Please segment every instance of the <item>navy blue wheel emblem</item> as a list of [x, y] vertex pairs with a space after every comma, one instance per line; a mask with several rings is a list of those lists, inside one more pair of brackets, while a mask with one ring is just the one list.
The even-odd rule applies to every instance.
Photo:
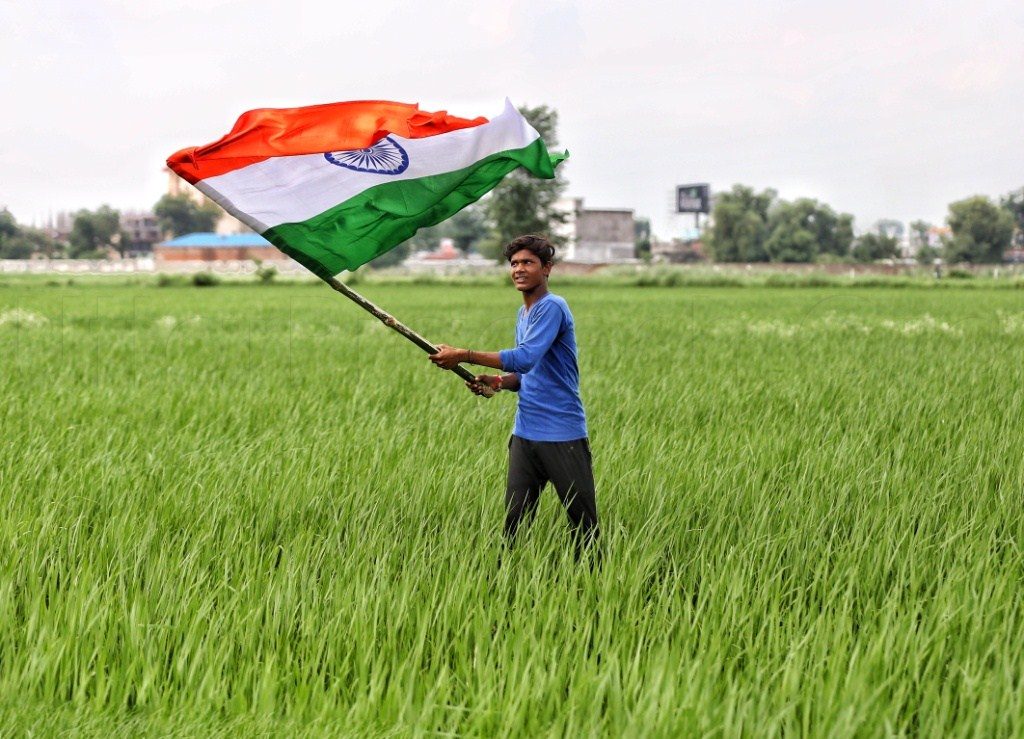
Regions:
[[400, 174], [408, 168], [409, 160], [407, 153], [399, 144], [389, 136], [382, 139], [372, 146], [367, 148], [351, 150], [330, 152], [323, 154], [328, 161], [338, 166], [358, 172], [392, 175]]

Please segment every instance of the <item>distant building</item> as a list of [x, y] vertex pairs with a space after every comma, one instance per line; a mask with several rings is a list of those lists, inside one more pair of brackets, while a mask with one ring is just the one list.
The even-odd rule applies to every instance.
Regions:
[[441, 239], [437, 251], [431, 251], [417, 252], [419, 258], [430, 261], [451, 261], [459, 259], [461, 256], [460, 252], [455, 248], [453, 240], [448, 238]]
[[254, 233], [240, 234], [194, 233], [158, 243], [152, 248], [158, 270], [162, 263], [185, 262], [227, 263], [259, 260], [264, 261], [292, 261], [262, 236]]
[[496, 263], [492, 260], [488, 259], [477, 253], [462, 254], [455, 246], [451, 238], [440, 239], [438, 249], [431, 251], [420, 251], [413, 254], [402, 263], [402, 267], [419, 272], [454, 273], [466, 271], [476, 271], [484, 269], [495, 269]]
[[585, 208], [583, 198], [559, 200], [559, 207], [567, 216], [566, 222], [555, 232], [567, 239], [567, 246], [563, 261], [588, 264], [623, 263], [636, 263], [635, 245], [634, 214], [633, 209], [601, 209]]
[[694, 239], [681, 239], [677, 238], [667, 242], [654, 240], [651, 244], [651, 253], [652, 261], [666, 263], [687, 263], [701, 261], [705, 259], [704, 247], [701, 241]]
[[129, 243], [128, 251], [136, 253], [143, 253], [152, 251], [153, 245], [162, 240], [163, 234], [160, 228], [158, 219], [152, 212], [138, 211], [126, 211], [120, 215], [120, 225], [122, 230], [127, 236]]
[[[174, 196], [186, 195], [199, 205], [210, 201], [203, 193], [165, 166], [164, 171], [168, 176], [168, 183], [167, 194]], [[223, 235], [254, 233], [251, 229], [243, 223], [224, 211], [215, 225], [215, 232]]]
[[70, 211], [60, 211], [55, 214], [52, 214], [48, 217], [47, 222], [43, 229], [50, 237], [58, 241], [65, 242], [68, 240], [73, 229], [75, 214]]

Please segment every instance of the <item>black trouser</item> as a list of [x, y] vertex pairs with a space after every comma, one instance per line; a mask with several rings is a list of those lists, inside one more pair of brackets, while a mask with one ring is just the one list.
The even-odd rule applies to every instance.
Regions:
[[507, 541], [511, 545], [521, 524], [531, 522], [535, 514], [541, 491], [548, 481], [552, 483], [566, 511], [578, 553], [580, 549], [593, 543], [598, 534], [598, 518], [590, 447], [586, 438], [565, 442], [547, 442], [531, 441], [513, 435], [509, 442], [509, 462], [506, 492], [506, 517], [504, 529]]

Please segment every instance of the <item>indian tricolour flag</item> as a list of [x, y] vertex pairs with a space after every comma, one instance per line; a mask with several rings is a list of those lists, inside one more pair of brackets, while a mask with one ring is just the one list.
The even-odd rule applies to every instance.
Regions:
[[184, 149], [168, 158], [168, 167], [297, 261], [325, 279], [368, 262], [412, 236], [417, 229], [439, 223], [492, 190], [506, 174], [521, 166], [537, 177], [553, 178], [555, 166], [568, 155], [550, 155], [539, 135], [507, 100], [504, 111], [491, 120], [481, 117], [469, 119], [422, 111], [416, 105], [379, 101], [338, 103], [291, 109], [261, 109], [242, 114], [230, 133], [212, 144]]

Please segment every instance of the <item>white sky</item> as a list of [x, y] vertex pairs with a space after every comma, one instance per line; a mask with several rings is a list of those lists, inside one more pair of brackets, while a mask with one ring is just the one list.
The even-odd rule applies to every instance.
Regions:
[[150, 207], [165, 190], [162, 162], [174, 149], [216, 140], [248, 109], [361, 99], [393, 99], [466, 116], [497, 115], [507, 95], [515, 104], [550, 104], [561, 114], [560, 141], [573, 155], [565, 166], [571, 193], [595, 207], [631, 207], [651, 218], [657, 235], [667, 238], [692, 220], [670, 215], [673, 185], [707, 180], [717, 191], [738, 182], [778, 189], [783, 197], [812, 196], [854, 215], [861, 230], [880, 217], [943, 221], [948, 202], [976, 193], [997, 196], [1024, 184], [1024, 2], [1017, 0], [749, 2], [485, 2], [375, 3], [190, 0], [158, 3], [141, 0], [0, 0], [0, 198], [22, 222], [41, 221], [48, 212], [109, 204], [121, 209]]

